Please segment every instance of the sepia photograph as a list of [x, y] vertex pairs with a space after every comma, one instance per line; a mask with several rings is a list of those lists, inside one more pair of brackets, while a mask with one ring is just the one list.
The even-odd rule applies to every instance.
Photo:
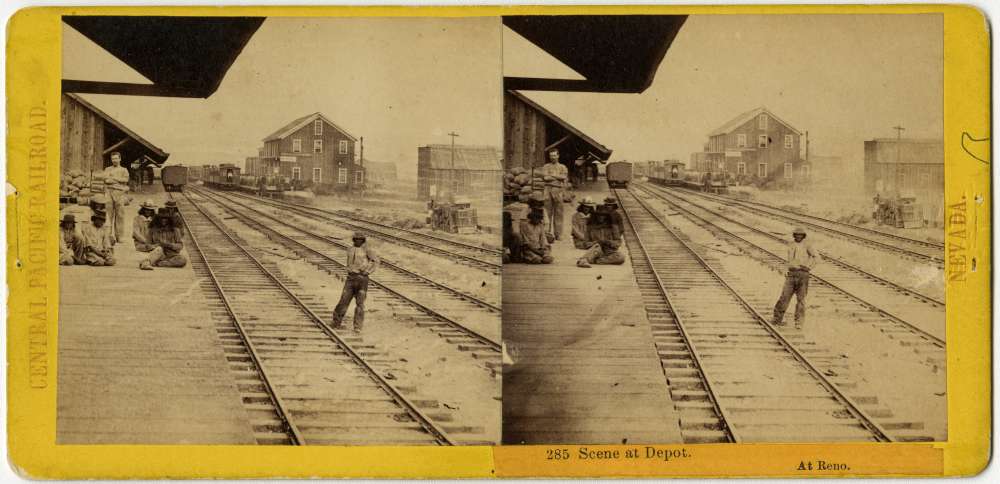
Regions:
[[497, 18], [62, 16], [61, 168], [56, 444], [429, 445], [493, 445], [500, 442], [501, 412], [502, 109], [501, 26]]
[[946, 369], [943, 36], [942, 15], [772, 15], [512, 16], [503, 17], [503, 444], [606, 444], [806, 442], [940, 442], [948, 440]]

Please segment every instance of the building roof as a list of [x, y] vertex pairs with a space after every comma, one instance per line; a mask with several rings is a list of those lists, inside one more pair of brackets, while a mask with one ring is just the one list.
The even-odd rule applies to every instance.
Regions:
[[169, 157], [169, 153], [165, 152], [112, 117], [87, 101], [77, 94], [71, 93], [65, 93], [66, 96], [77, 102], [120, 131], [132, 141], [140, 146], [143, 153], [158, 164], [162, 164]]
[[452, 146], [448, 144], [431, 144], [418, 148], [428, 153], [429, 169], [447, 169], [481, 171], [502, 171], [501, 161], [502, 157], [501, 151], [496, 147], [490, 146], [454, 145], [454, 166], [452, 162]]
[[297, 131], [303, 127], [308, 125], [317, 119], [321, 119], [348, 137], [353, 141], [358, 141], [355, 137], [320, 113], [316, 112], [296, 119], [292, 121], [265, 138], [264, 142], [283, 139]]
[[517, 77], [504, 77], [504, 89], [529, 90], [637, 93], [644, 91], [651, 84], [661, 62], [678, 32], [686, 20], [687, 15], [532, 15], [528, 16], [502, 16], [503, 24], [584, 77], [585, 79], [552, 79]]
[[895, 143], [898, 141], [904, 144], [943, 144], [943, 139], [918, 138], [876, 138], [869, 140], [879, 143]]
[[61, 20], [151, 81], [153, 84], [145, 84], [64, 79], [62, 83], [63, 92], [77, 92], [132, 95], [207, 98], [217, 90], [228, 70], [266, 18], [259, 17], [118, 16], [87, 15], [83, 16], [63, 16]]
[[596, 158], [602, 161], [607, 161], [612, 154], [612, 150], [606, 147], [556, 115], [517, 91], [509, 90], [506, 91], [538, 112], [570, 134], [584, 143], [588, 148], [585, 153], [591, 154]]
[[766, 113], [772, 118], [793, 131], [797, 134], [801, 135], [800, 131], [777, 116], [765, 107], [761, 106], [741, 114], [721, 126], [710, 133], [709, 137], [726, 134], [731, 132], [740, 126], [762, 114]]

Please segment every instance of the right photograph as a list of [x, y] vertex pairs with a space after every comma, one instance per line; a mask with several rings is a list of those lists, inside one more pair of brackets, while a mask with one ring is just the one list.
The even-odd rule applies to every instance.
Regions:
[[749, 15], [511, 16], [503, 18], [504, 125], [503, 156], [502, 440], [504, 444], [575, 444], [775, 442], [944, 441], [948, 440], [944, 255], [943, 18], [938, 14], [912, 15]]

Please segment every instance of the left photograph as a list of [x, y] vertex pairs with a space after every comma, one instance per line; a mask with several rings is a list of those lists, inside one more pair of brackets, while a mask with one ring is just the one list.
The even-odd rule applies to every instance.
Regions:
[[503, 103], [500, 18], [331, 18], [63, 16], [62, 47], [59, 313], [56, 442], [62, 444], [423, 445], [494, 445], [501, 440], [501, 231]]

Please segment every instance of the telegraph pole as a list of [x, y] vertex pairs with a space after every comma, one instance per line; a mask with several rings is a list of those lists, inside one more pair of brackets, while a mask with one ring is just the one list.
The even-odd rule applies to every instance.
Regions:
[[457, 187], [458, 182], [457, 182], [455, 170], [455, 138], [461, 136], [457, 133], [453, 131], [446, 134], [451, 137], [451, 160], [449, 176], [451, 181], [451, 196], [453, 200], [456, 195]]
[[896, 159], [894, 177], [894, 184], [895, 190], [897, 197], [901, 194], [899, 175], [900, 167], [900, 155], [901, 135], [905, 128], [899, 125], [898, 125], [891, 128], [897, 131], [896, 155]]

